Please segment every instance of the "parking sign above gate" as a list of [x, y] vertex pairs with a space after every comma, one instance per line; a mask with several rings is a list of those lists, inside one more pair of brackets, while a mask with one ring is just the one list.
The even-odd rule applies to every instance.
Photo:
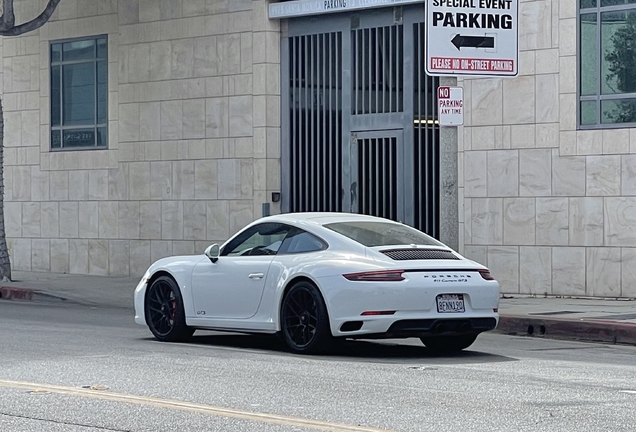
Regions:
[[475, 76], [506, 76], [513, 77], [518, 74], [518, 0], [430, 0], [426, 2], [427, 14], [427, 59], [426, 70], [429, 75], [446, 76], [466, 75]]

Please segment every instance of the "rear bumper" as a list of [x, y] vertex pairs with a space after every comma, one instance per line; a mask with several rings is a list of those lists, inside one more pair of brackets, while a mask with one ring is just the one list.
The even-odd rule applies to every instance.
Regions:
[[[467, 273], [457, 278], [460, 282], [454, 283], [442, 277], [432, 278], [427, 272], [405, 274], [406, 280], [399, 282], [351, 282], [340, 276], [319, 278], [318, 282], [324, 295], [330, 319], [332, 335], [336, 337], [359, 338], [393, 338], [475, 334], [495, 329], [498, 323], [499, 285], [496, 281], [486, 281], [477, 273]], [[464, 311], [455, 313], [442, 312], [438, 311], [437, 297], [446, 294], [463, 296]], [[462, 272], [448, 272], [452, 274]]]
[[[339, 331], [337, 335], [352, 338], [377, 339], [400, 338], [415, 338], [435, 336], [454, 336], [466, 334], [477, 334], [496, 329], [498, 322], [498, 317], [487, 317], [485, 318], [439, 318], [417, 319], [408, 319], [396, 320], [389, 326], [387, 330], [376, 333], [365, 333], [353, 332]], [[352, 327], [349, 321], [340, 327], [347, 330], [347, 326]], [[367, 331], [371, 330], [367, 327]]]

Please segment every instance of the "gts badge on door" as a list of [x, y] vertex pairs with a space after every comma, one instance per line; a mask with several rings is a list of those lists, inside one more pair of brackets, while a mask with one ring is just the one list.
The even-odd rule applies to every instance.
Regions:
[[196, 314], [199, 315], [206, 315], [206, 311], [197, 311]]

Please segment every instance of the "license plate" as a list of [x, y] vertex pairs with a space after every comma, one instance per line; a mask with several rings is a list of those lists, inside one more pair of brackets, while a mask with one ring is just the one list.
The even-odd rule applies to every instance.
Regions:
[[463, 295], [452, 295], [446, 294], [444, 295], [438, 295], [436, 301], [437, 299], [437, 307], [438, 313], [461, 313], [465, 312], [465, 308]]

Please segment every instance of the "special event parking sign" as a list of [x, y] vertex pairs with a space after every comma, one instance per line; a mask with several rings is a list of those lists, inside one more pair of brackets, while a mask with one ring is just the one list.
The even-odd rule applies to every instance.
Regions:
[[446, 76], [461, 75], [484, 76], [516, 76], [518, 72], [518, 0], [430, 0], [426, 3], [427, 13], [427, 61], [426, 70], [429, 75]]

